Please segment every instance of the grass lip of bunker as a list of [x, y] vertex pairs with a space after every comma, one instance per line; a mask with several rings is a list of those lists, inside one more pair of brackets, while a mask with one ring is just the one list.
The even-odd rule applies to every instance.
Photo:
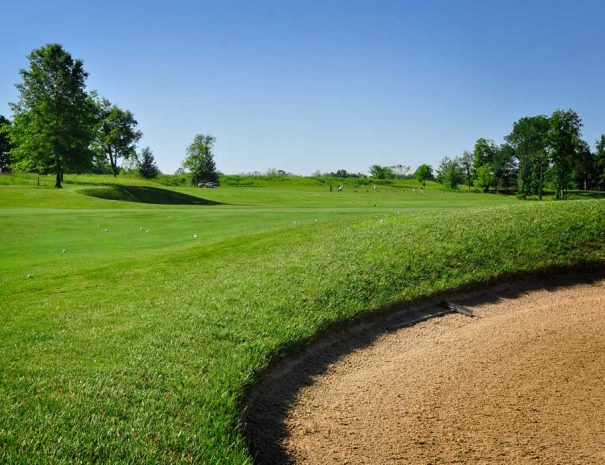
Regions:
[[[356, 353], [362, 353], [370, 347], [380, 343], [380, 339], [384, 336], [445, 315], [443, 304], [444, 299], [451, 303], [463, 305], [467, 310], [488, 304], [497, 305], [505, 301], [515, 301], [534, 292], [545, 291], [549, 293], [602, 283], [605, 278], [605, 268], [598, 267], [594, 269], [565, 272], [542, 272], [532, 276], [513, 277], [481, 289], [439, 294], [429, 298], [423, 298], [392, 309], [383, 314], [371, 315], [345, 326], [329, 330], [308, 345], [275, 362], [258, 384], [252, 388], [246, 400], [245, 414], [246, 435], [251, 452], [258, 464], [287, 463], [320, 463], [305, 456], [304, 450], [317, 448], [305, 443], [299, 450], [291, 449], [294, 438], [304, 438], [307, 433], [319, 433], [314, 438], [325, 438], [324, 433], [331, 428], [324, 425], [320, 427], [315, 419], [303, 420], [305, 413], [289, 419], [290, 412], [297, 408], [302, 412], [309, 412], [317, 402], [312, 399], [305, 403], [311, 394], [307, 390], [319, 380], [328, 379], [338, 364], [345, 359], [347, 367], [351, 362], [347, 358]], [[356, 445], [347, 453], [345, 448], [352, 444], [345, 434], [336, 434], [342, 441], [342, 454], [332, 461], [323, 455], [325, 463], [340, 463], [344, 456], [353, 457], [360, 445], [355, 439]], [[325, 447], [332, 450], [340, 444], [337, 439]], [[327, 380], [320, 391], [325, 395], [329, 387]], [[331, 403], [344, 403], [343, 399], [333, 398]], [[307, 431], [311, 423], [317, 426], [313, 431]], [[315, 415], [311, 412], [308, 417], [322, 416], [319, 412]], [[357, 365], [352, 365], [350, 372], [354, 373]], [[303, 407], [296, 407], [302, 398]], [[388, 361], [397, 354], [391, 353]], [[364, 460], [372, 459], [365, 455]]]

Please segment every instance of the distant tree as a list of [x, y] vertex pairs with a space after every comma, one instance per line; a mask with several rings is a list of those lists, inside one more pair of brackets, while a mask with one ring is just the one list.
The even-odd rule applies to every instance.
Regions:
[[403, 178], [409, 176], [411, 170], [410, 166], [401, 164], [397, 164], [390, 167], [393, 171], [395, 173], [396, 177]]
[[92, 172], [96, 174], [106, 174], [104, 175], [112, 174], [112, 169], [110, 164], [106, 156], [99, 156], [95, 154], [92, 161]]
[[502, 144], [495, 150], [491, 165], [495, 188], [497, 193], [502, 189], [508, 189], [512, 181], [516, 174], [515, 157], [515, 152], [512, 146], [508, 144]]
[[481, 165], [476, 169], [475, 176], [473, 183], [476, 189], [484, 192], [488, 192], [489, 188], [494, 182], [494, 176], [491, 170], [490, 165], [484, 164], [486, 165]]
[[[479, 176], [479, 171], [481, 167], [482, 180], [478, 182], [474, 182], [475, 186], [481, 186], [482, 191], [487, 192], [496, 179], [493, 172], [493, 163], [498, 149], [495, 143], [491, 140], [483, 138], [479, 138], [475, 144], [473, 155], [473, 170], [475, 178]], [[484, 183], [489, 180], [489, 185]]]
[[371, 177], [378, 179], [391, 179], [395, 177], [395, 173], [393, 172], [392, 168], [385, 166], [376, 165], [372, 165], [369, 170]]
[[543, 115], [524, 117], [514, 123], [512, 132], [505, 139], [511, 147], [518, 164], [517, 181], [518, 197], [525, 198], [529, 195], [538, 195], [541, 200], [542, 197], [545, 175], [549, 165], [549, 155], [548, 157], [550, 123], [549, 118]]
[[549, 153], [552, 164], [552, 171], [556, 192], [556, 199], [565, 198], [567, 189], [571, 179], [572, 169], [577, 156], [581, 138], [581, 133], [582, 121], [575, 111], [571, 110], [557, 110], [551, 116], [549, 120], [550, 124], [548, 135], [549, 149]]
[[586, 190], [597, 185], [597, 180], [596, 159], [590, 148], [589, 144], [583, 140], [578, 141], [578, 150], [572, 166], [572, 181], [575, 188]]
[[264, 174], [264, 176], [271, 177], [283, 177], [287, 176], [291, 174], [282, 169], [272, 168], [268, 168]]
[[92, 157], [89, 147], [93, 136], [95, 120], [95, 106], [91, 96], [86, 92], [85, 82], [88, 75], [84, 69], [82, 61], [73, 59], [69, 53], [59, 44], [49, 44], [32, 51], [28, 57], [29, 69], [19, 70], [23, 81], [16, 85], [20, 95], [19, 102], [11, 104], [14, 119], [9, 132], [9, 138], [12, 144], [11, 157], [14, 161], [13, 167], [17, 169], [54, 172], [56, 176], [55, 187], [60, 188], [62, 184], [62, 177], [65, 170], [82, 170], [90, 168]]
[[113, 176], [116, 177], [118, 173], [118, 169], [117, 165], [120, 158], [128, 160], [136, 156], [136, 143], [142, 138], [142, 132], [136, 129], [138, 123], [130, 111], [121, 109], [116, 105], [111, 104], [107, 99], [102, 99], [98, 104], [98, 127], [93, 146], [98, 156], [108, 158]]
[[0, 114], [0, 173], [6, 172], [10, 170], [10, 155], [11, 145], [9, 139], [10, 125], [10, 121], [6, 118]]
[[413, 175], [414, 179], [421, 183], [434, 179], [433, 169], [430, 165], [426, 164], [422, 164], [418, 166]]
[[192, 176], [192, 184], [197, 185], [202, 182], [218, 182], [218, 174], [214, 160], [212, 149], [216, 140], [213, 136], [204, 134], [196, 134], [192, 143], [187, 149], [187, 157], [183, 163], [183, 167], [191, 172]]
[[141, 176], [145, 178], [155, 178], [159, 174], [159, 170], [156, 163], [154, 158], [153, 153], [149, 147], [144, 147], [141, 151], [139, 158], [139, 165], [138, 169]]
[[463, 173], [464, 183], [468, 186], [468, 190], [471, 190], [471, 186], [473, 185], [474, 177], [473, 164], [474, 158], [473, 153], [465, 150], [459, 158], [459, 163]]
[[334, 174], [335, 177], [341, 177], [346, 178], [348, 175], [347, 171], [343, 169], [338, 169]]
[[449, 189], [457, 189], [458, 184], [462, 183], [464, 178], [462, 169], [458, 160], [456, 159], [451, 159], [448, 157], [444, 157], [441, 161], [438, 169], [436, 180]]
[[595, 150], [595, 181], [598, 188], [605, 191], [605, 133], [597, 140]]

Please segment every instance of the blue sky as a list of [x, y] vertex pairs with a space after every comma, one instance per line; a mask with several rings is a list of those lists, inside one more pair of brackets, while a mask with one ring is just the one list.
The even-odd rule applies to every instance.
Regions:
[[472, 147], [478, 136], [501, 141], [518, 118], [569, 107], [577, 111], [584, 121], [584, 137], [591, 145], [605, 130], [605, 2], [591, 1], [343, 1], [128, 1], [6, 0], [1, 7], [0, 48], [0, 114], [10, 115], [8, 102], [17, 100], [18, 69], [27, 66], [27, 53], [46, 43], [57, 42], [86, 64], [89, 88], [134, 113], [144, 134], [140, 146], [150, 145], [163, 172], [172, 173], [178, 168], [195, 133], [210, 133], [216, 137], [215, 158], [220, 171], [231, 173], [282, 169], [300, 174], [341, 169], [365, 172], [371, 164], [416, 166], [424, 161], [436, 165], [443, 156], [455, 156]]

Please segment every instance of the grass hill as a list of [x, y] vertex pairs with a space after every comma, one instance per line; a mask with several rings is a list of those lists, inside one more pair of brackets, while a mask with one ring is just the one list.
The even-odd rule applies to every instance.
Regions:
[[605, 264], [605, 203], [596, 199], [564, 202], [521, 202], [511, 197], [443, 191], [430, 184], [422, 194], [404, 183], [374, 187], [346, 186], [344, 192], [333, 192], [313, 179], [293, 180], [248, 179], [226, 182], [218, 189], [200, 189], [157, 182], [100, 176], [66, 176], [64, 190], [51, 189], [34, 177], [0, 177], [0, 359], [0, 463], [252, 463], [241, 433], [241, 404], [246, 392], [272, 360], [334, 325], [444, 290], [481, 286], [493, 281], [539, 271]]

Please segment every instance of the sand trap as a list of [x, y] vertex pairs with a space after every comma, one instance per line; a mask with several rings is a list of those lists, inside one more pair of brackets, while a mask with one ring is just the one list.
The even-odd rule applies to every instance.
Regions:
[[555, 288], [551, 282], [499, 287], [473, 296], [457, 296], [456, 302], [472, 306], [477, 318], [451, 314], [385, 333], [385, 329], [394, 326], [402, 318], [414, 319], [436, 311], [429, 306], [410, 313], [357, 326], [341, 334], [329, 336], [295, 358], [282, 363], [251, 395], [247, 417], [249, 441], [260, 463], [339, 464], [437, 464], [469, 463], [506, 464], [514, 463], [575, 464], [605, 463], [605, 280], [601, 274], [599, 280]]

